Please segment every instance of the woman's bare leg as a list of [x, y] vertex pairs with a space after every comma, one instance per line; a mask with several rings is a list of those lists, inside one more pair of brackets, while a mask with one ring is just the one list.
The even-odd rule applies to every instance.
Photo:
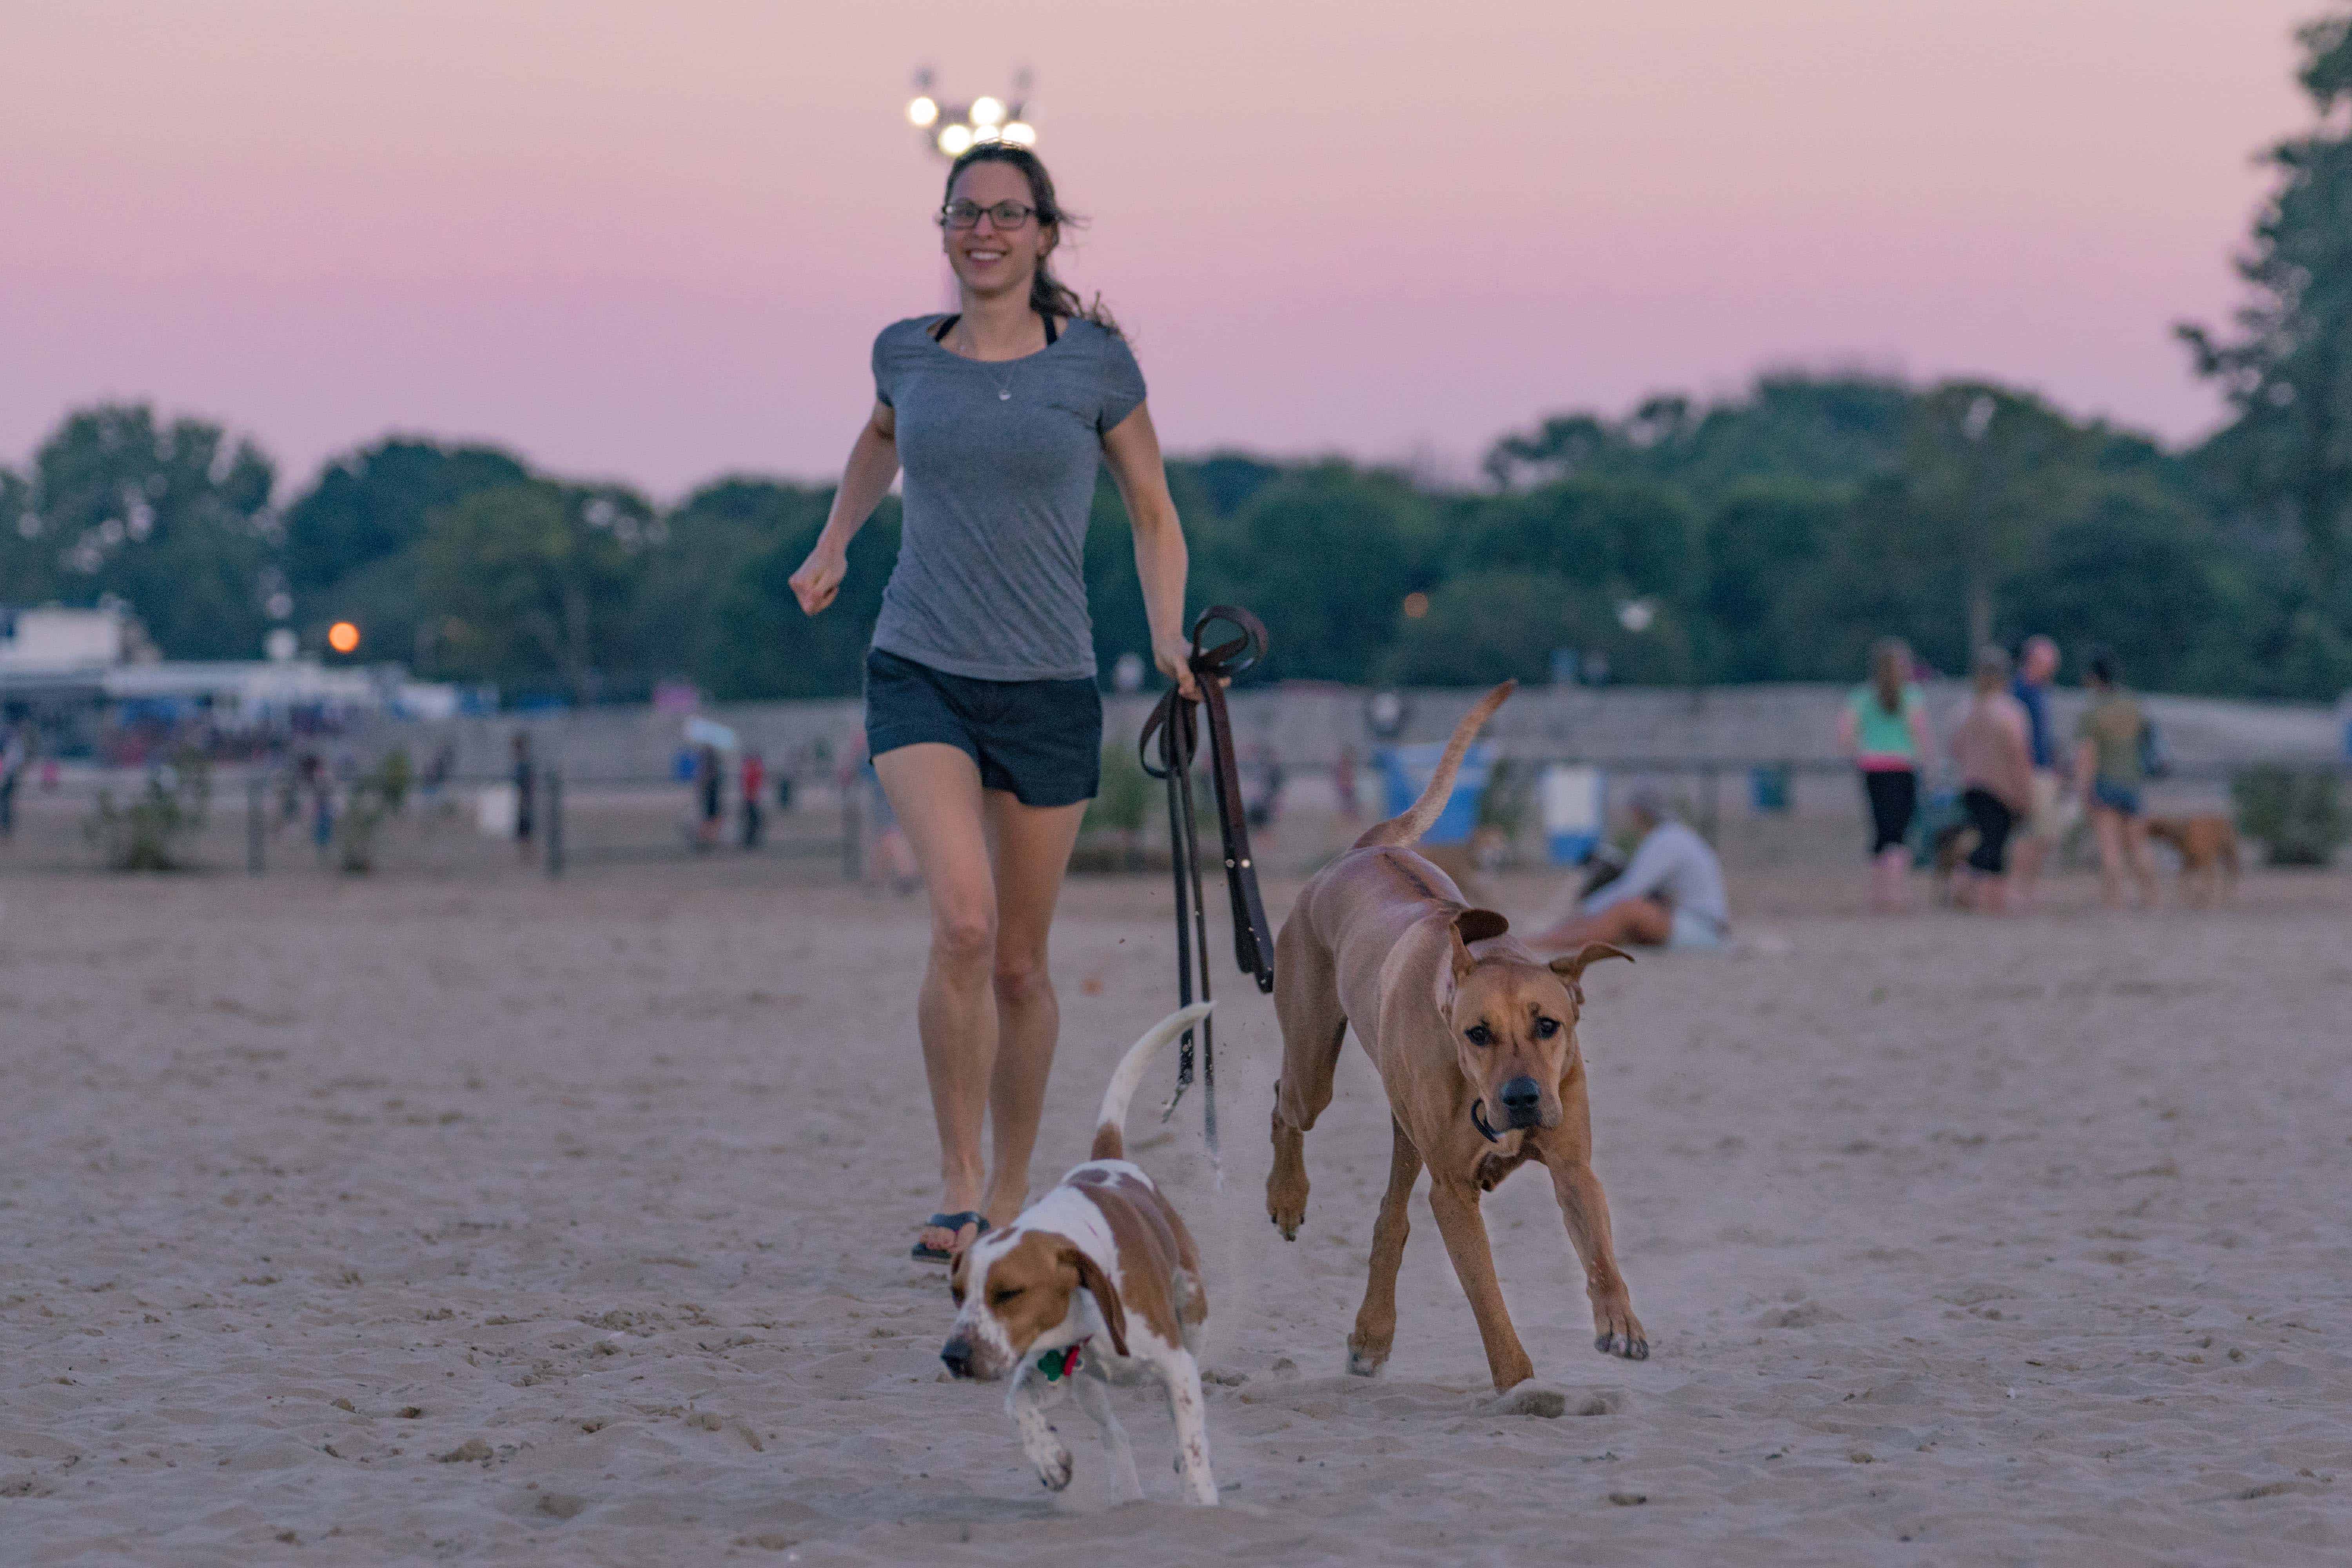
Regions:
[[[875, 766], [923, 877], [932, 917], [931, 946], [919, 999], [919, 1031], [940, 1140], [942, 1190], [940, 1213], [982, 1209], [985, 1171], [981, 1142], [998, 1044], [998, 1016], [990, 997], [998, 926], [997, 894], [989, 856], [983, 794], [975, 763], [958, 747], [934, 742], [894, 749], [876, 758]], [[951, 1248], [973, 1239], [968, 1226], [962, 1233], [927, 1228], [922, 1239], [933, 1247]]]
[[2148, 848], [2145, 817], [2133, 816], [2121, 820], [2122, 848], [2126, 864], [2137, 887], [2142, 907], [2152, 910], [2158, 906], [2159, 895]]
[[2104, 805], [2093, 807], [2093, 824], [2100, 859], [2101, 896], [2103, 904], [2111, 908], [2119, 906], [2121, 900], [2121, 879], [2125, 836], [2125, 820], [2118, 812]]
[[1084, 803], [1056, 807], [1027, 807], [1008, 793], [992, 790], [985, 794], [985, 809], [993, 832], [998, 922], [992, 973], [997, 1047], [991, 1087], [992, 1174], [982, 1208], [994, 1225], [1010, 1222], [1025, 1204], [1030, 1165], [1058, 1033], [1058, 1003], [1047, 969], [1050, 925], [1085, 808]]

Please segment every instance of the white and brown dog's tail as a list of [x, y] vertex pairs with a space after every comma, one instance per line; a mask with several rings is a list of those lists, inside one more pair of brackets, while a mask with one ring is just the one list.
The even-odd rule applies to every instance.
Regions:
[[1172, 1013], [1148, 1030], [1127, 1052], [1113, 1074], [1101, 1102], [1090, 1158], [1096, 1160], [1124, 1159], [1124, 1121], [1133, 1096], [1152, 1057], [1209, 1014], [1213, 1004], [1203, 1000]]
[[1462, 761], [1477, 732], [1515, 689], [1517, 680], [1507, 680], [1482, 698], [1457, 725], [1426, 787], [1411, 809], [1403, 815], [1375, 825], [1360, 836], [1352, 847], [1412, 845], [1435, 823], [1447, 804]]

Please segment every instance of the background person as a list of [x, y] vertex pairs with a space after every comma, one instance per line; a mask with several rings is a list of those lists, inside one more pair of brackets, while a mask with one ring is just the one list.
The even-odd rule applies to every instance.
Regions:
[[1918, 805], [1918, 784], [1922, 766], [1932, 759], [1932, 742], [1922, 694], [1912, 678], [1912, 657], [1901, 639], [1885, 638], [1873, 646], [1870, 680], [1852, 692], [1839, 721], [1839, 743], [1859, 767], [1872, 826], [1871, 908], [1877, 912], [1899, 912], [1907, 907], [1906, 884], [1910, 866], [1909, 830]]
[[762, 753], [754, 749], [746, 749], [741, 758], [740, 771], [741, 846], [746, 851], [760, 848], [763, 827], [762, 796], [766, 786], [766, 772]]
[[2067, 784], [2049, 710], [2049, 690], [2061, 664], [2061, 651], [2053, 637], [2035, 634], [2021, 645], [2011, 694], [2027, 717], [2032, 794], [2028, 812], [2013, 832], [2010, 897], [2013, 908], [2031, 907], [2047, 855], [2063, 837], [2067, 824]]
[[[1021, 1209], [1059, 1021], [1046, 960], [1051, 919], [1087, 802], [1099, 784], [1102, 724], [1082, 554], [1097, 472], [1106, 460], [1127, 507], [1157, 667], [1191, 694], [1182, 624], [1187, 553], [1137, 364], [1116, 324], [1054, 278], [1049, 263], [1066, 220], [1045, 167], [1030, 151], [995, 141], [972, 147], [951, 165], [938, 220], [961, 300], [955, 313], [904, 320], [882, 331], [872, 353], [877, 398], [853, 447], [824, 532], [791, 583], [805, 614], [819, 614], [839, 592], [848, 543], [904, 467], [901, 543], [866, 663], [866, 729], [875, 767], [919, 866], [931, 905], [931, 944], [919, 1003], [919, 1028], [940, 1138], [943, 1200], [914, 1249], [917, 1258], [943, 1260], [987, 1223], [1008, 1223]], [[993, 1136], [990, 1168], [981, 1159], [983, 1121]]]
[[1641, 839], [1623, 872], [1582, 900], [1579, 911], [1527, 940], [1536, 948], [1572, 949], [1591, 942], [1698, 950], [1721, 948], [1728, 933], [1727, 901], [1720, 864], [1713, 849], [1692, 828], [1674, 818], [1660, 792], [1645, 787], [1633, 795], [1627, 812]]
[[2141, 907], [2153, 909], [2159, 900], [2147, 847], [2140, 791], [2144, 777], [2142, 746], [2146, 721], [2136, 700], [2120, 688], [2120, 665], [2110, 652], [2100, 648], [2087, 660], [2085, 682], [2092, 701], [2076, 724], [2076, 786], [2090, 811], [2100, 857], [2103, 902], [2111, 908], [2120, 904], [2122, 878], [2127, 870], [2137, 885]]
[[1973, 697], [1951, 738], [1950, 752], [1962, 784], [1961, 805], [1979, 838], [1967, 861], [1968, 876], [1961, 885], [1963, 900], [1990, 913], [2002, 912], [2008, 900], [2007, 858], [2012, 829], [2032, 812], [2033, 783], [2027, 711], [2008, 690], [2011, 668], [2008, 656], [1998, 647], [1980, 648], [1972, 671]]

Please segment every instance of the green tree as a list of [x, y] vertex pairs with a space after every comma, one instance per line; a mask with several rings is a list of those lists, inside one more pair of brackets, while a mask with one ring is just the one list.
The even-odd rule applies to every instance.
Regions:
[[899, 501], [887, 496], [849, 544], [845, 579], [835, 601], [814, 618], [802, 614], [788, 580], [804, 560], [822, 529], [823, 513], [809, 517], [742, 565], [717, 607], [720, 638], [709, 688], [729, 700], [853, 695], [861, 689], [863, 662], [899, 543]]
[[503, 682], [553, 681], [577, 702], [593, 701], [607, 689], [609, 672], [629, 667], [634, 573], [653, 516], [643, 500], [625, 490], [566, 487], [543, 479], [477, 492], [431, 515], [417, 551], [419, 600], [432, 634], [427, 647], [436, 671]]
[[429, 515], [478, 491], [527, 481], [530, 471], [520, 459], [501, 450], [483, 446], [445, 446], [427, 440], [394, 437], [329, 461], [307, 491], [289, 506], [284, 513], [285, 566], [290, 586], [298, 595], [337, 583], [362, 568], [410, 548], [423, 537]]
[[2251, 249], [2237, 265], [2253, 297], [2237, 314], [2238, 337], [2223, 342], [2199, 325], [2179, 327], [2201, 374], [2219, 382], [2238, 415], [2235, 423], [2211, 444], [2208, 453], [2258, 504], [2282, 514], [2301, 534], [2315, 599], [2340, 614], [2347, 550], [2352, 550], [2352, 131], [2342, 127], [2339, 111], [2352, 105], [2352, 13], [2310, 23], [2297, 33], [2305, 56], [2298, 76], [2319, 123], [2310, 133], [2280, 142], [2265, 157], [2278, 175], [2278, 187], [2253, 226]]
[[[832, 501], [832, 489], [731, 474], [700, 487], [664, 517], [660, 539], [643, 559], [635, 614], [640, 641], [664, 676], [686, 676], [703, 689], [730, 699], [780, 694], [782, 645], [773, 632], [800, 613], [785, 581], [799, 563], [795, 559], [781, 578], [759, 577], [782, 596], [751, 618], [770, 628], [745, 639], [740, 637], [751, 606], [742, 600], [746, 569], [793, 542], [813, 541]], [[842, 693], [856, 690], [855, 669]]]
[[1438, 578], [1443, 536], [1434, 502], [1396, 473], [1362, 469], [1334, 460], [1293, 470], [1260, 489], [1232, 519], [1208, 521], [1193, 538], [1194, 605], [1230, 602], [1254, 609], [1267, 625], [1271, 648], [1262, 670], [1266, 679], [1363, 679], [1393, 637], [1405, 594], [1431, 586]]
[[107, 405], [70, 414], [35, 455], [31, 505], [13, 520], [17, 537], [48, 554], [47, 591], [67, 603], [89, 605], [109, 595], [126, 602], [166, 657], [184, 658], [251, 658], [261, 652], [275, 546], [275, 521], [268, 509], [275, 468], [257, 447], [205, 421], [183, 417], [161, 424], [147, 405]]
[[1481, 686], [1513, 678], [1532, 683], [1549, 679], [1552, 651], [1566, 647], [1606, 658], [1612, 680], [1675, 685], [1692, 679], [1696, 668], [1686, 626], [1671, 607], [1663, 608], [1637, 633], [1619, 621], [1617, 598], [1607, 590], [1553, 571], [1515, 568], [1471, 573], [1451, 578], [1431, 594], [1425, 615], [1403, 620], [1391, 647], [1370, 672], [1381, 680], [1401, 684]]
[[1699, 606], [1716, 644], [1710, 679], [1731, 681], [1786, 679], [1792, 672], [1790, 654], [1805, 644], [1810, 631], [1792, 616], [1800, 586], [1822, 571], [1840, 539], [1853, 500], [1850, 490], [1795, 479], [1750, 479], [1730, 490], [1706, 524], [1705, 554], [1709, 571]]
[[27, 479], [0, 465], [0, 605], [24, 605], [43, 603], [52, 595], [56, 552], [42, 540], [43, 526], [34, 504], [34, 488]]

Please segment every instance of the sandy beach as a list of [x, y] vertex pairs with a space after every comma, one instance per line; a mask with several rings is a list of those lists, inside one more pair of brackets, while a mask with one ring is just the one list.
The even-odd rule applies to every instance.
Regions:
[[[1316, 1191], [1300, 1240], [1285, 1246], [1263, 1215], [1266, 1109], [1278, 1046], [1268, 1002], [1221, 980], [1222, 1186], [1189, 1104], [1163, 1137], [1139, 1106], [1137, 1145], [1201, 1237], [1209, 1268], [1210, 1426], [1223, 1509], [1179, 1508], [1164, 1411], [1140, 1392], [1118, 1395], [1152, 1500], [1114, 1510], [1092, 1432], [1065, 1413], [1078, 1479], [1055, 1500], [1026, 1470], [998, 1391], [941, 1381], [945, 1279], [905, 1254], [937, 1191], [911, 1014], [926, 930], [918, 904], [852, 889], [661, 867], [552, 884], [523, 874], [387, 881], [16, 875], [0, 892], [0, 1562], [205, 1564], [374, 1562], [1179, 1563], [2324, 1563], [2352, 1552], [2351, 879], [2256, 875], [2226, 912], [2101, 915], [2074, 878], [2049, 916], [1868, 920], [1810, 882], [1741, 886], [1748, 951], [1596, 968], [1584, 1026], [1602, 1176], [1654, 1359], [1633, 1365], [1594, 1354], [1580, 1278], [1540, 1174], [1507, 1184], [1486, 1207], [1509, 1303], [1561, 1416], [1494, 1416], [1472, 1320], [1418, 1197], [1395, 1356], [1380, 1382], [1343, 1373], [1388, 1139], [1378, 1085], [1350, 1045], [1336, 1104], [1307, 1142]], [[1057, 933], [1065, 1036], [1033, 1191], [1083, 1154], [1087, 1116], [1116, 1053], [1172, 1003], [1165, 888], [1149, 877], [1075, 883]]]

